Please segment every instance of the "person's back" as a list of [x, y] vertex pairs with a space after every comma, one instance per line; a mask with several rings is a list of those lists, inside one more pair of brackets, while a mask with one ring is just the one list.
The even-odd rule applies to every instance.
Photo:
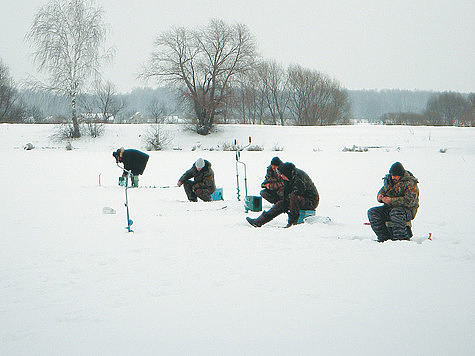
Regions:
[[128, 149], [123, 151], [122, 156], [122, 161], [124, 165], [125, 170], [130, 170], [133, 175], [139, 175], [143, 174], [145, 168], [149, 158], [149, 155], [145, 153], [135, 149]]
[[319, 200], [319, 195], [316, 187], [312, 180], [305, 171], [297, 168], [294, 168], [293, 176], [289, 180], [289, 181], [284, 189], [286, 196], [293, 194], [304, 197], [314, 206], [313, 210], [318, 206]]

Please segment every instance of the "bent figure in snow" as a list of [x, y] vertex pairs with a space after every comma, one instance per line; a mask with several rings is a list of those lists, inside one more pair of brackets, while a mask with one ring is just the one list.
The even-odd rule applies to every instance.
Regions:
[[[197, 197], [204, 201], [211, 201], [211, 195], [216, 189], [213, 170], [211, 168], [211, 164], [209, 161], [199, 158], [193, 165], [193, 166], [182, 175], [177, 184], [180, 188], [183, 184], [188, 200], [193, 202], [197, 202]], [[195, 180], [191, 180], [192, 177]]]
[[[383, 203], [383, 206], [374, 207], [368, 210], [367, 214], [372, 228], [377, 236], [379, 242], [383, 242], [387, 240], [408, 240], [413, 236], [409, 226], [407, 229], [407, 223], [415, 218], [419, 205], [419, 196], [418, 181], [411, 172], [405, 170], [403, 166], [400, 162], [396, 162], [391, 167], [388, 175], [383, 178], [384, 182], [383, 186], [379, 191], [377, 197], [378, 202]], [[390, 222], [391, 227], [389, 230], [385, 222]]]
[[246, 219], [253, 227], [260, 227], [282, 213], [288, 213], [288, 221], [286, 228], [296, 224], [299, 217], [300, 210], [315, 210], [319, 203], [319, 194], [311, 178], [302, 170], [296, 168], [294, 164], [288, 162], [280, 164], [277, 170], [284, 181], [284, 195], [282, 199], [275, 203], [269, 211], [264, 211], [258, 218], [254, 219], [247, 217]]
[[149, 158], [149, 155], [145, 153], [135, 149], [125, 149], [122, 147], [112, 153], [112, 154], [116, 161], [116, 164], [123, 163], [123, 171], [122, 178], [127, 186], [127, 181], [128, 173], [130, 172], [130, 177], [132, 182], [135, 182], [133, 186], [138, 186], [138, 176], [143, 174]]

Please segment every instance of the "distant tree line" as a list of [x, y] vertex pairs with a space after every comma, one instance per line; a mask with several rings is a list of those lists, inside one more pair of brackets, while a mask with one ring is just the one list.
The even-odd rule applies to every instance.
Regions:
[[468, 95], [463, 95], [459, 93], [451, 92], [446, 92], [435, 94], [430, 97], [424, 109], [421, 113], [413, 112], [393, 112], [384, 114], [374, 121], [388, 125], [421, 125], [444, 126], [475, 126], [475, 92]]
[[[429, 125], [474, 126], [475, 94], [447, 93], [428, 92], [427, 100], [417, 105], [413, 104], [420, 101], [421, 92], [404, 91], [405, 102], [412, 107], [414, 111], [403, 111], [406, 107], [401, 107], [400, 90], [371, 91], [372, 104], [379, 108], [379, 116], [370, 117], [354, 111], [367, 101], [358, 99], [368, 94], [367, 90], [357, 91], [348, 91], [351, 109], [348, 117], [380, 124], [395, 125]], [[95, 121], [107, 123], [153, 123], [176, 122], [177, 116], [187, 122], [192, 121], [193, 116], [181, 102], [177, 100], [176, 93], [169, 88], [163, 87], [153, 89], [149, 87], [135, 88], [129, 93], [117, 93], [110, 86], [108, 90], [98, 90], [94, 93], [80, 95], [78, 99], [78, 111], [88, 117], [93, 113]], [[46, 91], [26, 89], [16, 89], [12, 79], [3, 75], [9, 71], [0, 65], [0, 122], [23, 123], [61, 123], [67, 121], [70, 111], [70, 103], [65, 97]], [[248, 80], [248, 85], [237, 89], [233, 97], [234, 103], [224, 106], [222, 115], [218, 118], [217, 123], [269, 124], [285, 125], [304, 124], [294, 120], [289, 109], [289, 92], [281, 90], [264, 90]], [[268, 99], [275, 98], [273, 102]], [[287, 105], [278, 104], [282, 102]], [[395, 95], [391, 96], [392, 91]]]

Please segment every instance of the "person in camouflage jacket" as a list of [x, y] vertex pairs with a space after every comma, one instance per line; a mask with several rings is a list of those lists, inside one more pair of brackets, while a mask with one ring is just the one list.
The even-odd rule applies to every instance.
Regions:
[[[378, 202], [383, 203], [383, 206], [374, 207], [368, 210], [368, 217], [372, 228], [378, 238], [378, 241], [382, 242], [388, 240], [409, 240], [413, 233], [406, 227], [406, 223], [414, 219], [416, 215], [419, 205], [419, 196], [418, 181], [411, 172], [405, 170], [403, 166], [400, 162], [396, 162], [391, 167], [388, 175], [383, 178], [384, 182], [383, 186], [379, 191], [377, 197]], [[389, 220], [392, 226], [389, 230], [386, 225]]]
[[284, 195], [283, 199], [274, 204], [272, 208], [268, 211], [264, 211], [257, 219], [245, 218], [250, 224], [256, 227], [260, 227], [284, 212], [288, 214], [288, 221], [287, 228], [297, 223], [299, 216], [300, 210], [315, 210], [319, 203], [319, 194], [312, 180], [304, 171], [297, 168], [291, 163], [287, 162], [279, 165], [278, 171], [284, 181]]
[[[179, 187], [183, 185], [184, 189], [189, 201], [197, 202], [197, 197], [204, 201], [211, 201], [211, 195], [216, 189], [213, 170], [211, 168], [211, 164], [209, 161], [199, 158], [190, 169], [185, 172], [180, 178], [177, 184]], [[190, 179], [194, 177], [194, 181]]]
[[274, 204], [279, 201], [283, 199], [284, 193], [284, 182], [277, 170], [278, 166], [283, 163], [282, 162], [279, 157], [274, 157], [271, 161], [271, 165], [268, 166], [264, 182], [260, 185], [264, 189], [259, 193], [263, 198], [272, 204]]

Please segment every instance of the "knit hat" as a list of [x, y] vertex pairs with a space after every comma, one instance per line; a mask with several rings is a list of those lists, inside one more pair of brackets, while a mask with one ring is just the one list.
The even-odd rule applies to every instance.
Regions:
[[276, 156], [277, 157], [274, 157], [271, 161], [271, 165], [274, 166], [278, 166], [283, 163], [280, 158]]
[[112, 156], [113, 154], [113, 156], [116, 160], [116, 162], [118, 162], [118, 158], [119, 154], [118, 151], [113, 151]]
[[390, 174], [394, 176], [404, 176], [406, 172], [403, 166], [400, 162], [395, 162], [391, 167], [389, 171]]
[[116, 163], [118, 163], [120, 158], [120, 153], [122, 148], [120, 148], [118, 149], [112, 153], [113, 157], [116, 159]]
[[203, 159], [202, 158], [198, 158], [196, 162], [195, 163], [195, 167], [198, 169], [202, 169], [205, 165], [205, 163]]
[[292, 176], [293, 171], [295, 167], [295, 166], [293, 163], [287, 162], [279, 165], [278, 169], [277, 169], [279, 173], [285, 176], [290, 179]]

